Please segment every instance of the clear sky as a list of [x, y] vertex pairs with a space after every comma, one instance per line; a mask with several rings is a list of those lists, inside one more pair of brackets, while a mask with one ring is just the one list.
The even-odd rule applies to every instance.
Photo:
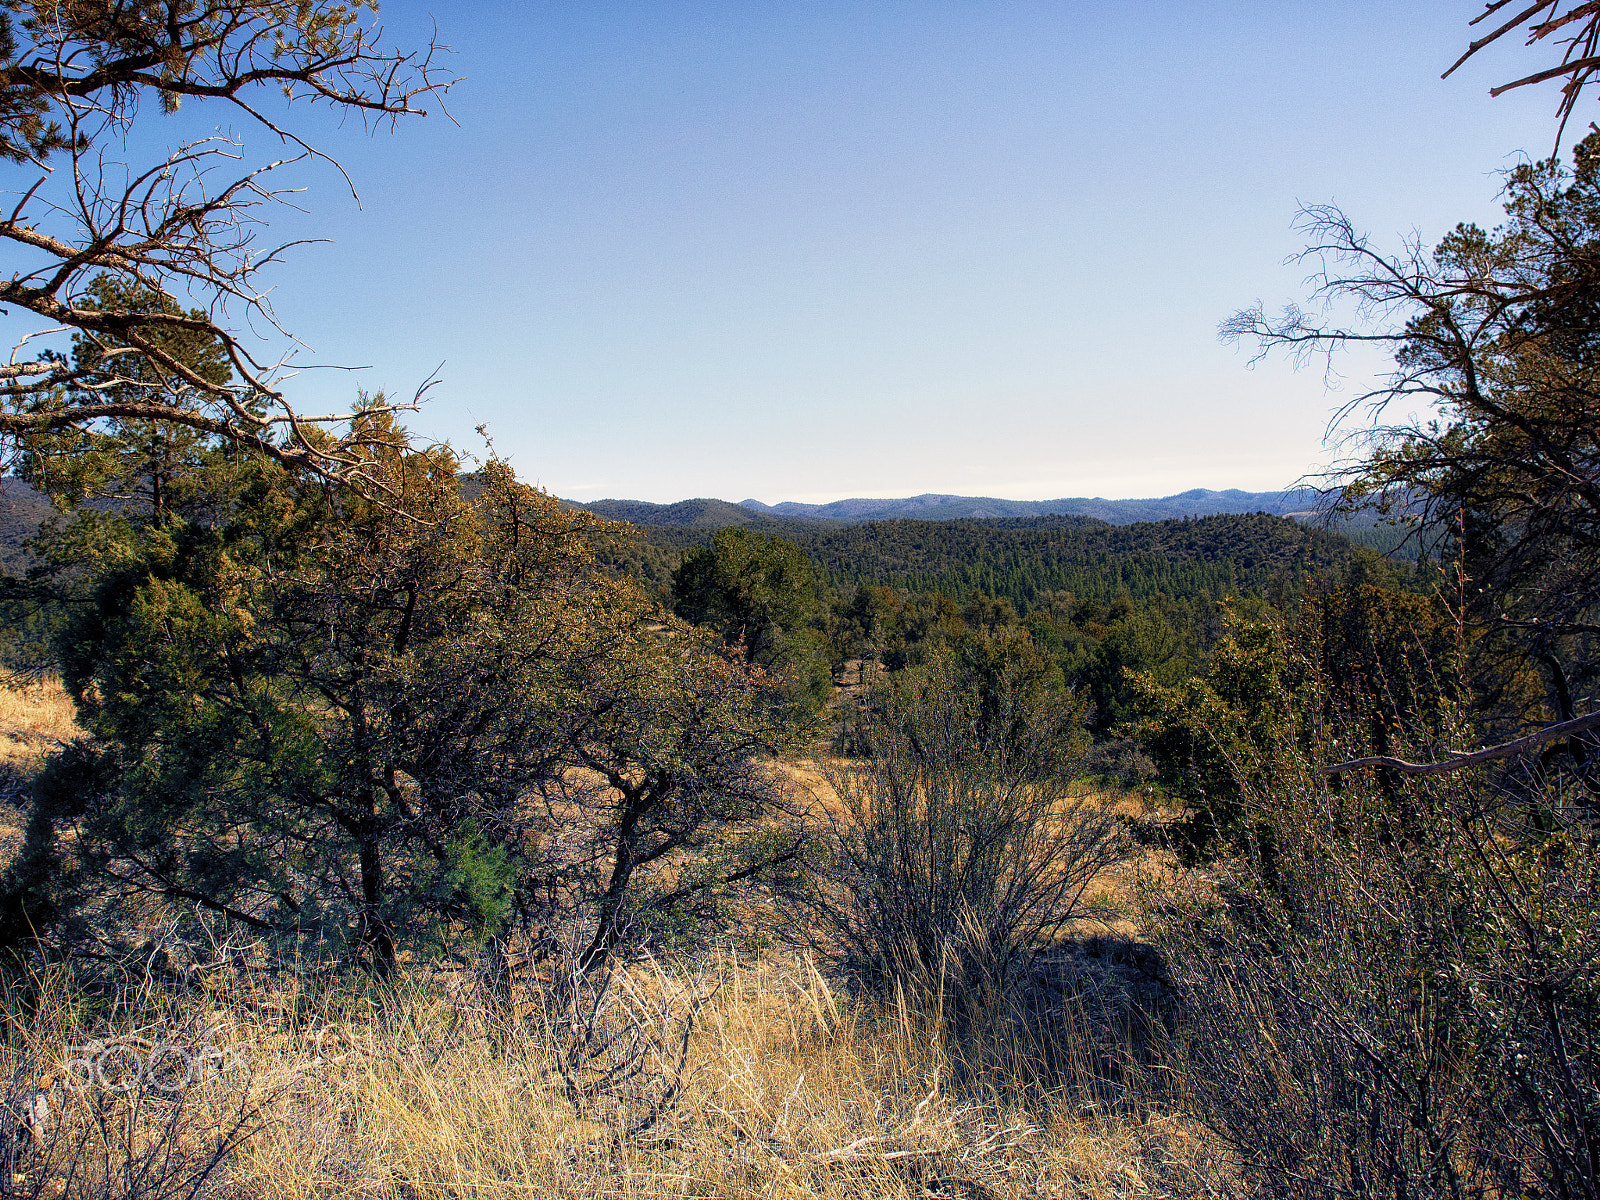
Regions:
[[[1266, 489], [1287, 484], [1325, 459], [1323, 428], [1337, 401], [1316, 370], [1298, 373], [1217, 343], [1216, 324], [1237, 307], [1303, 295], [1292, 222], [1298, 203], [1336, 202], [1382, 241], [1416, 230], [1430, 243], [1461, 219], [1494, 223], [1499, 169], [1550, 152], [1556, 90], [1527, 88], [1492, 101], [1487, 88], [1534, 68], [1514, 38], [1444, 82], [1438, 77], [1470, 39], [1475, 0], [1351, 1], [1340, 5], [849, 0], [640, 0], [427, 4], [387, 0], [382, 15], [393, 41], [425, 41], [434, 20], [462, 81], [448, 97], [455, 125], [437, 114], [368, 139], [352, 126], [320, 134], [362, 191], [359, 209], [328, 171], [305, 172], [307, 217], [274, 217], [275, 232], [334, 239], [298, 250], [275, 277], [278, 315], [312, 348], [307, 361], [368, 366], [358, 373], [308, 372], [295, 383], [306, 409], [346, 402], [357, 387], [407, 394], [440, 363], [442, 381], [414, 428], [472, 450], [480, 422], [523, 476], [569, 498], [824, 500], [933, 491], [1021, 498], [1161, 495], [1197, 486]], [[1350, 363], [1349, 388], [1382, 363]]]

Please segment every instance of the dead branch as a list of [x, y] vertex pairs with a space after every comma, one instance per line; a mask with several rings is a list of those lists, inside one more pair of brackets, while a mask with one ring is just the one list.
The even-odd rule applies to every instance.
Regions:
[[1330, 775], [1366, 767], [1380, 767], [1394, 770], [1402, 774], [1416, 776], [1440, 774], [1485, 762], [1510, 757], [1543, 744], [1600, 727], [1600, 712], [1559, 723], [1505, 743], [1472, 752], [1450, 752], [1453, 757], [1443, 762], [1420, 764], [1393, 757], [1381, 756], [1366, 757], [1321, 767], [1320, 774]]
[[[1595, 53], [1600, 44], [1600, 0], [1578, 0], [1562, 10], [1563, 0], [1532, 0], [1481, 38], [1471, 42], [1466, 50], [1441, 76], [1447, 78], [1470, 58], [1526, 22], [1526, 45], [1531, 46], [1551, 38], [1551, 45], [1560, 46], [1560, 58], [1556, 64], [1491, 89], [1491, 95], [1498, 96], [1510, 90], [1566, 75], [1557, 112], [1559, 122], [1557, 143], [1575, 108], [1579, 95], [1600, 67], [1600, 56]], [[1471, 23], [1475, 25], [1505, 8], [1513, 0], [1489, 0], [1484, 11]], [[1567, 31], [1557, 38], [1557, 31]]]

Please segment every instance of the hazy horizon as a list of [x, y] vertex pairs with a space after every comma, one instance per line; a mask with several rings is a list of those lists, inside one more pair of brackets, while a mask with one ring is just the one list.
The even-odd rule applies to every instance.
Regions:
[[[606, 496], [578, 502], [591, 503], [610, 500], [664, 504], [670, 504], [697, 499], [710, 499], [736, 505], [752, 501], [771, 507], [789, 503], [821, 506], [851, 500], [905, 500], [933, 497], [960, 499], [988, 499], [1030, 503], [1041, 503], [1062, 500], [1093, 500], [1118, 501], [1163, 500], [1198, 491], [1218, 493], [1236, 492], [1249, 495], [1260, 495], [1286, 493], [1301, 485], [1292, 484], [1281, 488], [1181, 488], [1172, 492], [1139, 496], [1110, 496], [1080, 492], [1038, 497], [1007, 496], [996, 493], [959, 493], [944, 491], [929, 491], [910, 493], [889, 493], [855, 492], [830, 496], [826, 499], [806, 499], [791, 497], [770, 501], [751, 496], [734, 499], [704, 494], [682, 495], [671, 501], [644, 500], [636, 496]], [[562, 497], [573, 500], [577, 497]]]

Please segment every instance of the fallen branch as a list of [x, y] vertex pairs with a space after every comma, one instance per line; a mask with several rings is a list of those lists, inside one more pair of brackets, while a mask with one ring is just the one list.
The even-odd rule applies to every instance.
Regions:
[[1550, 726], [1509, 742], [1468, 753], [1453, 750], [1451, 758], [1443, 762], [1419, 764], [1392, 757], [1378, 756], [1361, 758], [1321, 767], [1320, 774], [1329, 775], [1370, 766], [1388, 768], [1407, 775], [1426, 775], [1443, 773], [1487, 761], [1509, 757], [1547, 742], [1600, 727], [1600, 711]]

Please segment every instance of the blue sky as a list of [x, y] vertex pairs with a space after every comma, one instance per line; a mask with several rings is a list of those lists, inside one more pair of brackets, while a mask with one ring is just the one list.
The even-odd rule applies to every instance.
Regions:
[[[1525, 89], [1491, 101], [1487, 87], [1524, 72], [1525, 56], [1512, 40], [1444, 82], [1438, 76], [1470, 39], [1471, 0], [1326, 5], [920, 1], [459, 3], [446, 8], [389, 0], [382, 17], [393, 41], [425, 41], [434, 20], [460, 82], [439, 114], [368, 138], [352, 125], [318, 131], [362, 191], [359, 209], [328, 170], [303, 171], [305, 217], [280, 213], [274, 232], [333, 239], [298, 251], [275, 276], [278, 316], [312, 348], [305, 360], [368, 367], [360, 372], [306, 372], [294, 384], [308, 410], [346, 402], [357, 387], [406, 394], [442, 363], [434, 399], [413, 427], [473, 450], [480, 422], [523, 476], [567, 497], [823, 499], [935, 491], [1023, 498], [1160, 495], [1196, 486], [1261, 489], [1285, 485], [1327, 458], [1322, 433], [1336, 403], [1317, 371], [1297, 373], [1216, 342], [1216, 323], [1259, 297], [1271, 306], [1303, 294], [1292, 222], [1298, 203], [1336, 202], [1382, 241], [1416, 230], [1429, 242], [1462, 219], [1494, 222], [1498, 169], [1550, 151], [1555, 90]], [[1383, 364], [1349, 363], [1347, 389]]]

